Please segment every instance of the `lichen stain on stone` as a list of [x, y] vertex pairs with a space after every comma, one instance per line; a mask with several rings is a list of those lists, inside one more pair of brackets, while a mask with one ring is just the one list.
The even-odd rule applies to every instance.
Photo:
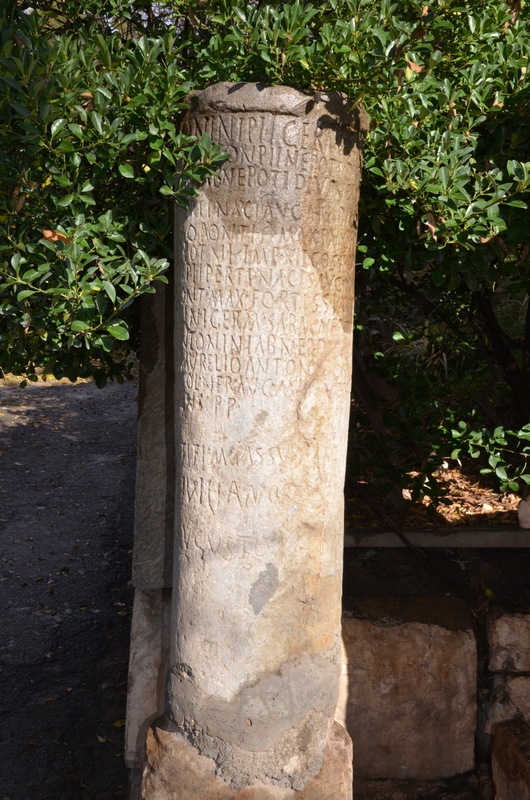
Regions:
[[255, 614], [258, 615], [269, 601], [279, 585], [278, 570], [272, 563], [268, 563], [265, 570], [262, 571], [252, 586], [249, 593], [249, 602], [252, 607]]

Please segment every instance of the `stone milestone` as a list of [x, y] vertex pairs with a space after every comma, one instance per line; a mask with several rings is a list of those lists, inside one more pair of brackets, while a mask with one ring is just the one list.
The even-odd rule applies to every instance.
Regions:
[[[202, 187], [189, 209], [176, 211], [174, 315], [174, 402], [172, 411], [164, 394], [163, 417], [173, 414], [175, 480], [173, 580], [165, 718], [151, 727], [142, 796], [160, 797], [152, 788], [167, 769], [174, 776], [166, 797], [182, 797], [178, 776], [187, 781], [186, 800], [203, 797], [200, 781], [188, 777], [207, 768], [213, 783], [209, 797], [265, 798], [297, 796], [351, 798], [351, 758], [333, 722], [341, 667], [341, 589], [343, 533], [343, 489], [350, 396], [355, 246], [364, 113], [339, 94], [306, 94], [289, 88], [242, 84], [220, 84], [192, 94], [182, 130], [197, 137], [207, 132], [231, 157]], [[167, 587], [168, 487], [158, 506], [159, 528], [149, 542], [149, 525], [136, 529], [137, 581], [142, 591]], [[334, 775], [326, 791], [310, 787], [324, 775]], [[147, 662], [137, 646], [135, 670]], [[149, 642], [138, 620], [138, 642]]]

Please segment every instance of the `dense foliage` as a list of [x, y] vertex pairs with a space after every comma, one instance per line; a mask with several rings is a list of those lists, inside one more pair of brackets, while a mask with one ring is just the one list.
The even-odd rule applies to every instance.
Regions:
[[[37, 366], [69, 378], [94, 373], [99, 381], [128, 372], [127, 354], [137, 341], [133, 300], [161, 280], [171, 258], [171, 203], [183, 203], [225, 156], [205, 138], [197, 143], [178, 133], [178, 122], [188, 90], [221, 80], [260, 80], [308, 89], [339, 89], [368, 110], [373, 123], [366, 144], [361, 206], [357, 372], [364, 378], [355, 423], [358, 469], [364, 475], [439, 496], [435, 472], [444, 457], [479, 453], [478, 435], [504, 488], [515, 488], [525, 476], [525, 426], [530, 420], [530, 269], [526, 202], [530, 189], [528, 93], [527, 69], [530, 50], [530, 7], [522, 0], [402, 0], [323, 0], [311, 3], [175, 0], [163, 3], [80, 0], [5, 1], [0, 16], [0, 368], [32, 378]], [[509, 435], [514, 455], [502, 454]], [[182, 176], [175, 186], [178, 162]]]

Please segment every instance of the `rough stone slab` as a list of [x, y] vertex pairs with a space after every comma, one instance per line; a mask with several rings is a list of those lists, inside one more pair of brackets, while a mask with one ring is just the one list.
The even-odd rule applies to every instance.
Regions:
[[137, 588], [135, 592], [131, 628], [130, 653], [128, 680], [127, 705], [125, 740], [125, 763], [131, 770], [143, 767], [145, 759], [145, 744], [147, 731], [151, 723], [165, 711], [165, 686], [169, 655], [169, 630], [171, 601], [170, 590], [157, 590], [145, 591]]
[[501, 722], [496, 729], [492, 755], [492, 768], [496, 800], [530, 800], [530, 725], [522, 721]]
[[[341, 698], [348, 697], [345, 711], [347, 729], [353, 741], [356, 777], [434, 780], [452, 776], [472, 769], [474, 764], [474, 738], [476, 718], [476, 645], [469, 609], [465, 604], [451, 598], [418, 598], [358, 598], [352, 617], [343, 618], [343, 637], [347, 655], [348, 669], [341, 688]], [[345, 709], [338, 709], [339, 719]]]
[[[530, 547], [530, 531], [520, 529], [515, 526], [479, 529], [467, 527], [445, 529], [416, 531], [403, 531], [411, 543], [418, 547], [439, 548], [523, 548]], [[358, 530], [349, 527], [345, 533], [345, 547], [369, 547], [400, 548], [406, 546], [393, 531], [380, 531]]]
[[518, 614], [503, 614], [489, 619], [487, 629], [489, 652], [489, 670], [496, 672], [530, 672], [530, 614], [516, 613]]
[[172, 275], [168, 285], [157, 283], [156, 294], [143, 295], [141, 302], [141, 329], [136, 486], [132, 580], [136, 588], [155, 589], [172, 586], [173, 558], [175, 477], [174, 416], [173, 392], [174, 388], [173, 349], [173, 298]]
[[156, 724], [149, 729], [147, 740], [147, 761], [144, 773], [141, 799], [149, 800], [352, 800], [352, 748], [350, 738], [342, 727], [334, 722], [327, 743], [321, 771], [299, 791], [259, 783], [237, 790], [215, 775], [215, 761], [201, 755], [177, 733], [165, 729]]
[[500, 674], [495, 677], [491, 698], [486, 709], [486, 716], [485, 733], [494, 734], [498, 724], [505, 721], [520, 718], [530, 723], [530, 677], [525, 675], [508, 675]]

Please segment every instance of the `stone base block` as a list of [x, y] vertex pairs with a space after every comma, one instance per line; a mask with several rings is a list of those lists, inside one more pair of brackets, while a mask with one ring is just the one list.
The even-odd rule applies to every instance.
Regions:
[[493, 690], [490, 700], [486, 708], [486, 716], [485, 733], [494, 734], [498, 724], [505, 721], [516, 719], [522, 719], [530, 724], [530, 677], [523, 675], [514, 676], [499, 675], [495, 676]]
[[530, 726], [527, 722], [515, 721], [500, 723], [496, 730], [492, 756], [492, 768], [496, 800], [530, 800]]
[[414, 598], [366, 598], [357, 598], [350, 617], [343, 618], [343, 638], [346, 651], [347, 670], [343, 671], [340, 701], [346, 707], [338, 709], [337, 718], [346, 718], [346, 727], [353, 741], [356, 778], [430, 780], [443, 779], [472, 769], [474, 765], [474, 740], [476, 720], [476, 645], [469, 608], [464, 604], [451, 598], [422, 597]]
[[494, 672], [530, 672], [530, 614], [516, 613], [518, 614], [503, 614], [488, 621], [489, 669]]
[[260, 783], [237, 790], [215, 775], [215, 764], [213, 760], [202, 756], [187, 742], [178, 733], [164, 729], [163, 720], [149, 728], [146, 746], [146, 764], [143, 777], [141, 800], [345, 800], [352, 800], [352, 747], [350, 737], [338, 723], [334, 723], [327, 744], [322, 767], [317, 776], [308, 782], [303, 790], [296, 791]]

